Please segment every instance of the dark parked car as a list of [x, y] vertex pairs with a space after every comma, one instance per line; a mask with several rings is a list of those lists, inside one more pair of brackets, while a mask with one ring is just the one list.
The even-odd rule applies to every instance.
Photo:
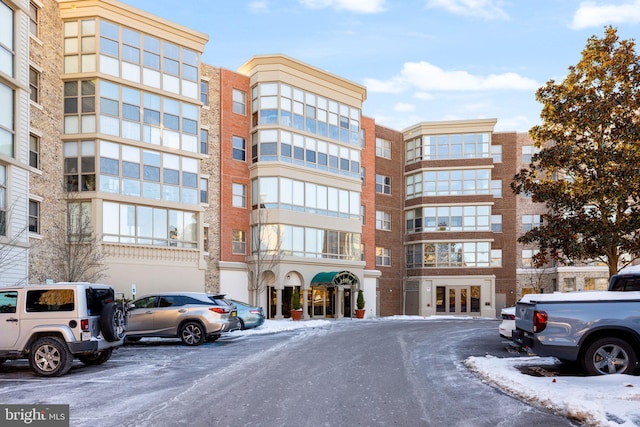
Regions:
[[204, 293], [196, 292], [164, 292], [145, 296], [134, 301], [129, 305], [127, 332], [127, 340], [136, 341], [144, 337], [180, 338], [184, 344], [191, 346], [200, 345], [207, 339], [212, 341], [220, 337], [221, 333], [239, 329], [240, 325], [235, 307]]
[[219, 299], [230, 305], [234, 305], [237, 309], [237, 315], [240, 321], [240, 329], [248, 329], [258, 327], [265, 323], [265, 317], [263, 307], [253, 306], [250, 304], [232, 299], [225, 298], [225, 295], [217, 295], [213, 298]]

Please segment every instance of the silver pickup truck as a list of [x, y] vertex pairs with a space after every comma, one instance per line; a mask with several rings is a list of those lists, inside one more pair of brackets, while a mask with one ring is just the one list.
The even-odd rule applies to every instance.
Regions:
[[640, 352], [640, 274], [612, 276], [608, 291], [590, 291], [563, 293], [525, 295], [516, 305], [516, 329], [513, 334], [514, 342], [531, 353], [542, 356], [552, 356], [566, 362], [580, 362], [584, 370], [591, 375], [622, 373], [631, 374], [637, 370]]

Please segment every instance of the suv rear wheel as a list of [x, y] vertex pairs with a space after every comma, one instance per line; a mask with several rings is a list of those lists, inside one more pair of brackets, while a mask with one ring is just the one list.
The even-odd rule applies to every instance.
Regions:
[[82, 354], [78, 356], [79, 360], [86, 365], [99, 365], [109, 360], [112, 354], [112, 348], [109, 348], [102, 351], [96, 353], [90, 354]]
[[29, 357], [30, 365], [32, 369], [37, 375], [42, 376], [51, 377], [64, 375], [71, 369], [73, 361], [73, 356], [66, 344], [63, 340], [57, 337], [52, 336], [41, 338], [35, 341], [31, 347]]
[[182, 341], [185, 345], [192, 346], [196, 346], [202, 344], [206, 339], [205, 332], [201, 324], [195, 321], [191, 321], [184, 324], [180, 329], [180, 337]]

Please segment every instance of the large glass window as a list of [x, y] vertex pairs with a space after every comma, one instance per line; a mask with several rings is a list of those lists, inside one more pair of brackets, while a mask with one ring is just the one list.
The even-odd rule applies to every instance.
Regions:
[[406, 141], [405, 145], [406, 153], [406, 163], [411, 163], [424, 160], [453, 159], [468, 158], [488, 158], [491, 154], [491, 133], [468, 133], [462, 134], [425, 135]]
[[361, 219], [361, 193], [354, 191], [349, 191], [282, 177], [262, 177], [252, 180], [252, 209], [258, 208], [258, 203], [262, 208], [294, 210], [323, 215], [354, 219]]
[[360, 109], [333, 101], [306, 91], [280, 83], [266, 82], [252, 88], [252, 122], [254, 126], [259, 125], [279, 124], [282, 126], [305, 131], [323, 138], [327, 138], [353, 145], [361, 146], [362, 140], [360, 129]]
[[441, 268], [450, 267], [460, 268], [475, 267], [491, 267], [501, 265], [501, 251], [497, 250], [491, 251], [491, 242], [441, 242], [435, 243], [431, 242], [406, 245], [406, 268], [432, 268], [437, 267]]
[[407, 176], [405, 182], [406, 186], [405, 199], [427, 196], [460, 195], [489, 194], [490, 188], [490, 169], [465, 169], [463, 170], [442, 170], [424, 171], [417, 174]]
[[[119, 136], [124, 138], [196, 153], [202, 146], [198, 147], [198, 120], [199, 116], [198, 107], [194, 104], [184, 102], [129, 87], [116, 84], [104, 80], [99, 83], [100, 99], [100, 132], [108, 135]], [[69, 96], [65, 103], [66, 110], [70, 113], [77, 109], [74, 98]], [[200, 137], [206, 148], [206, 136], [201, 133]]]
[[259, 250], [263, 253], [270, 254], [281, 253], [285, 255], [312, 258], [321, 258], [355, 260], [361, 260], [361, 234], [346, 232], [288, 225], [284, 224], [259, 224], [252, 227], [252, 237], [251, 242], [253, 255]]
[[103, 241], [112, 242], [160, 246], [167, 246], [189, 248], [197, 248], [197, 214], [192, 212], [172, 210], [144, 206], [140, 206], [108, 202], [103, 202], [103, 218], [109, 218], [109, 221], [103, 221]]
[[410, 210], [405, 213], [406, 229], [407, 233], [412, 233], [442, 231], [486, 231], [491, 230], [491, 207], [488, 205], [468, 205], [466, 206], [432, 206], [422, 207]]
[[99, 71], [103, 73], [177, 94], [199, 101], [202, 94], [198, 77], [199, 54], [194, 51], [120, 25], [101, 19], [98, 24], [99, 46], [95, 47], [96, 21], [82, 21], [80, 33], [76, 21], [65, 22], [65, 73], [96, 71], [96, 54], [99, 53], [98, 62]]
[[199, 185], [203, 182], [198, 180], [198, 159], [174, 155], [153, 150], [143, 150], [139, 148], [106, 141], [100, 141], [100, 191], [111, 193], [191, 204], [199, 204]]

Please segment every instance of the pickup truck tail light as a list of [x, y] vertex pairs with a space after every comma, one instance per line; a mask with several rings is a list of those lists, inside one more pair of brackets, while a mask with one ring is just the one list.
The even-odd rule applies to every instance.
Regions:
[[547, 326], [548, 316], [546, 312], [542, 311], [534, 311], [533, 318], [533, 332], [536, 333], [542, 332], [546, 327]]

